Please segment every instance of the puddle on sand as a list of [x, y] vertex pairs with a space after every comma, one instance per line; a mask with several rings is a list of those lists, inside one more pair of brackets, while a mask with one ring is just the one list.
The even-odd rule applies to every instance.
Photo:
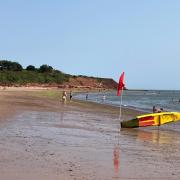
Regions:
[[[121, 179], [164, 179], [178, 179], [180, 176], [180, 172], [179, 168], [180, 164], [180, 152], [179, 147], [180, 141], [178, 137], [178, 132], [154, 129], [134, 129], [118, 131], [119, 123], [116, 119], [109, 119], [109, 117], [90, 113], [74, 111], [64, 111], [60, 113], [48, 112], [34, 112], [25, 112], [16, 117], [16, 120], [9, 122], [6, 126], [1, 128], [0, 135], [0, 147], [8, 151], [4, 158], [3, 164], [10, 165], [23, 166], [25, 172], [34, 172], [36, 168], [41, 167], [42, 172], [54, 173], [58, 176], [59, 172], [64, 172], [66, 168], [70, 166], [75, 177], [87, 177], [87, 179], [110, 179], [114, 178]], [[16, 159], [14, 163], [11, 158]], [[56, 166], [59, 165], [59, 170]]]

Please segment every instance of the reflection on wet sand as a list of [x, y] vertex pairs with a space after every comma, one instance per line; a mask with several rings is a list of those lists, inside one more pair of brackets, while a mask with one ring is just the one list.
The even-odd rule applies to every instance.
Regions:
[[64, 118], [67, 110], [67, 106], [68, 105], [64, 104], [60, 106], [60, 122], [63, 123], [64, 122]]
[[127, 133], [130, 136], [132, 136], [137, 140], [145, 141], [150, 142], [156, 144], [168, 144], [172, 143], [173, 140], [175, 140], [174, 137], [175, 136], [174, 132], [167, 131], [163, 131], [160, 129], [123, 129], [122, 132], [123, 134]]
[[115, 142], [116, 142], [113, 149], [113, 156], [112, 160], [113, 158], [113, 163], [114, 173], [115, 177], [118, 177], [119, 173], [120, 158], [120, 143], [119, 145], [120, 138], [120, 134], [119, 131], [116, 137], [115, 135]]
[[62, 106], [60, 110], [60, 121], [63, 122], [64, 118], [64, 106]]
[[113, 152], [113, 159], [114, 169], [114, 173], [117, 174], [119, 173], [119, 166], [120, 160], [119, 162], [120, 158], [119, 160], [120, 150], [119, 145], [115, 145]]
[[[154, 128], [150, 127], [145, 128], [129, 129], [122, 129], [120, 133], [120, 143], [119, 172], [119, 176], [116, 173], [115, 178], [119, 177], [125, 179], [172, 179], [172, 174], [174, 177], [174, 179], [178, 179], [177, 177], [179, 172], [178, 167], [179, 169], [179, 142], [180, 144], [179, 137], [178, 124], [174, 125], [168, 125], [157, 128], [159, 127]], [[115, 165], [114, 168], [115, 171]], [[148, 171], [145, 170], [148, 169]]]

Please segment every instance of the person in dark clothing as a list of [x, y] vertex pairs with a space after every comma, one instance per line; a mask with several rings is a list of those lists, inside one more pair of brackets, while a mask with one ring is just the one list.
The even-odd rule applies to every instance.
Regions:
[[157, 111], [156, 107], [154, 105], [153, 107], [153, 113], [156, 113]]
[[86, 95], [86, 100], [88, 100], [88, 92]]
[[70, 102], [72, 99], [72, 91], [70, 91]]

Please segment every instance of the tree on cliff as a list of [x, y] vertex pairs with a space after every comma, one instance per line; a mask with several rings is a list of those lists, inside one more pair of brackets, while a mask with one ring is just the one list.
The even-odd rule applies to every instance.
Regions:
[[41, 65], [39, 69], [39, 72], [43, 73], [48, 72], [52, 72], [53, 70], [54, 69], [50, 66], [46, 64], [42, 65]]
[[13, 62], [5, 60], [1, 60], [0, 63], [0, 70], [15, 71], [22, 71], [23, 70], [22, 66], [18, 63], [17, 62]]
[[26, 67], [26, 70], [29, 71], [35, 71], [36, 70], [35, 66], [31, 65], [30, 65]]

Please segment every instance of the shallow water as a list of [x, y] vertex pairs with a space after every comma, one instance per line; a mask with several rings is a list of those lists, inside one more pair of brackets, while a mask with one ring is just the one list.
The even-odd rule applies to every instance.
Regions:
[[12, 171], [16, 171], [16, 178], [20, 178], [24, 174], [29, 178], [32, 174], [36, 177], [40, 176], [44, 178], [44, 174], [50, 179], [58, 179], [64, 174], [64, 179], [115, 179], [179, 179], [180, 175], [180, 146], [179, 131], [180, 123], [170, 124], [164, 126], [151, 128], [119, 130], [119, 121], [110, 116], [87, 112], [68, 110], [66, 108], [60, 112], [51, 112], [27, 111], [16, 116], [14, 120], [0, 126], [0, 145], [1, 151], [0, 172], [4, 177], [8, 177]]
[[[127, 90], [123, 92], [122, 105], [130, 108], [139, 110], [152, 112], [152, 108], [155, 104], [155, 106], [164, 108], [165, 111], [180, 111], [180, 91], [173, 91], [159, 90], [139, 91], [129, 91]], [[120, 97], [116, 96], [116, 92], [115, 91], [112, 91], [108, 92], [89, 93], [88, 100], [89, 101], [116, 106], [120, 106]], [[85, 100], [85, 97], [86, 93], [84, 94], [78, 94], [73, 97], [77, 99]], [[105, 95], [105, 101], [103, 97], [103, 96]]]

